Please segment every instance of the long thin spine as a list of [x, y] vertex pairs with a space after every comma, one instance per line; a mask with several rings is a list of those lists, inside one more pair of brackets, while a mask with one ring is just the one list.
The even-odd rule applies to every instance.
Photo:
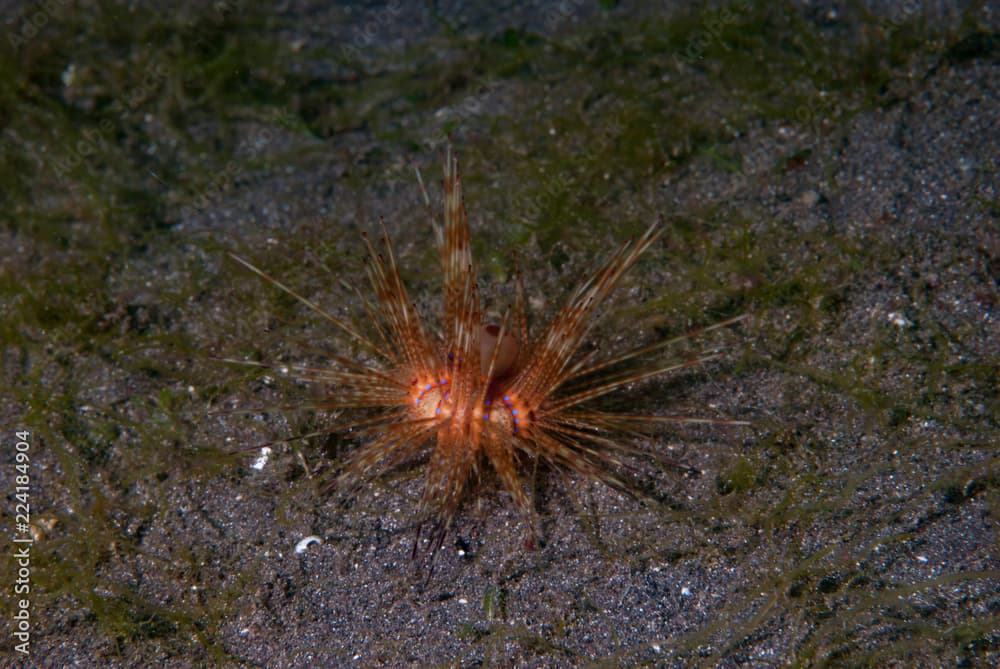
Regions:
[[389, 354], [341, 320], [331, 314], [273, 277], [259, 269], [248, 261], [235, 254], [231, 253], [228, 255], [234, 260], [281, 290], [285, 292], [320, 315], [346, 333], [356, 341], [372, 351], [385, 358], [390, 358]]
[[634, 246], [626, 243], [615, 252], [593, 276], [579, 287], [540, 338], [531, 358], [526, 362], [525, 373], [519, 376], [512, 385], [511, 391], [524, 397], [543, 398], [549, 395], [556, 386], [561, 374], [579, 347], [593, 323], [592, 317], [596, 309], [614, 288], [624, 273], [631, 267], [658, 236], [657, 224], [649, 227]]
[[609, 393], [625, 385], [634, 383], [682, 369], [689, 368], [720, 357], [720, 353], [711, 353], [689, 360], [635, 372], [629, 372], [603, 380], [581, 391], [560, 399], [550, 404], [545, 405], [543, 411], [555, 413]]

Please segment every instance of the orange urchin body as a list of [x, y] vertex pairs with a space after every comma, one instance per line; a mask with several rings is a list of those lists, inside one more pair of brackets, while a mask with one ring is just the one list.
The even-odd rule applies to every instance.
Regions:
[[[467, 486], [483, 463], [489, 463], [534, 534], [537, 530], [535, 512], [519, 473], [522, 458], [536, 459], [594, 478], [621, 490], [628, 487], [615, 474], [620, 454], [634, 450], [609, 438], [610, 431], [634, 428], [636, 424], [690, 419], [612, 414], [586, 409], [585, 403], [631, 383], [700, 363], [717, 355], [711, 352], [668, 363], [649, 364], [650, 356], [684, 337], [635, 350], [598, 362], [577, 354], [601, 304], [659, 234], [655, 223], [634, 243], [625, 243], [573, 292], [565, 306], [536, 338], [529, 337], [520, 281], [512, 316], [499, 325], [484, 322], [477, 288], [458, 166], [449, 149], [444, 170], [444, 221], [440, 245], [444, 285], [443, 339], [430, 336], [405, 291], [387, 235], [383, 257], [365, 236], [370, 257], [366, 268], [377, 299], [374, 305], [361, 298], [376, 336], [371, 339], [235, 255], [237, 261], [277, 285], [329, 320], [380, 359], [377, 366], [334, 355], [334, 369], [288, 367], [289, 373], [308, 381], [331, 385], [332, 391], [319, 405], [329, 409], [382, 409], [377, 418], [349, 426], [371, 439], [350, 456], [337, 482], [347, 484], [382, 474], [401, 462], [429, 450], [428, 466], [420, 512], [437, 519], [442, 533], [450, 526]], [[712, 329], [739, 321], [739, 317], [714, 325]]]

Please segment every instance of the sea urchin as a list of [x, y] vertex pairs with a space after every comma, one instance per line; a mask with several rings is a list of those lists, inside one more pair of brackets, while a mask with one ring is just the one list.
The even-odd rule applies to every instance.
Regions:
[[304, 381], [326, 385], [330, 392], [314, 407], [333, 410], [353, 409], [378, 410], [345, 427], [370, 439], [347, 458], [335, 485], [349, 485], [384, 473], [400, 463], [427, 454], [428, 466], [418, 517], [435, 519], [440, 538], [450, 526], [471, 480], [478, 478], [479, 468], [488, 462], [535, 537], [539, 523], [521, 474], [524, 461], [544, 462], [627, 491], [631, 488], [616, 472], [623, 466], [622, 455], [637, 450], [612, 438], [614, 432], [634, 432], [637, 426], [659, 422], [703, 422], [699, 419], [607, 413], [586, 407], [589, 402], [627, 385], [701, 363], [719, 355], [711, 350], [669, 362], [649, 363], [655, 354], [680, 340], [739, 321], [740, 316], [695, 332], [597, 361], [594, 353], [580, 355], [581, 344], [594, 323], [597, 310], [627, 272], [660, 235], [660, 227], [653, 223], [635, 243], [625, 242], [573, 291], [565, 305], [539, 335], [529, 336], [522, 286], [518, 278], [514, 308], [498, 323], [485, 323], [472, 256], [458, 164], [448, 147], [444, 170], [444, 225], [438, 232], [444, 284], [443, 334], [432, 337], [406, 293], [387, 234], [384, 238], [384, 256], [364, 237], [369, 254], [367, 272], [377, 300], [361, 299], [374, 336], [368, 336], [235, 255], [233, 259], [315, 310], [370, 353], [371, 362], [359, 362], [343, 356], [332, 356], [330, 369], [266, 364]]

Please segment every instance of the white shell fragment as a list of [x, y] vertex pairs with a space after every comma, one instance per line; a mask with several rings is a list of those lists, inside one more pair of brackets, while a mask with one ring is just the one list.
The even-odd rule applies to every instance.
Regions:
[[261, 448], [259, 457], [255, 460], [250, 467], [258, 471], [262, 470], [267, 463], [272, 452], [271, 448], [266, 446]]
[[891, 324], [899, 328], [906, 328], [912, 326], [913, 322], [906, 318], [902, 313], [896, 312], [889, 312], [887, 316], [888, 319]]
[[314, 544], [322, 545], [323, 541], [321, 537], [314, 535], [310, 535], [300, 540], [296, 545], [294, 551], [295, 554], [300, 554], [306, 551], [308, 547]]

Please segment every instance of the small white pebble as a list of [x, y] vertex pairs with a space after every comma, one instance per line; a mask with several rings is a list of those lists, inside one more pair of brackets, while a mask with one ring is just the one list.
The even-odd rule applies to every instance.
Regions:
[[70, 63], [64, 70], [61, 76], [63, 84], [67, 87], [72, 86], [75, 80], [76, 74], [76, 68], [75, 63]]
[[681, 596], [688, 597], [692, 595], [691, 590], [687, 587], [685, 586], [681, 588]]
[[457, 602], [463, 605], [464, 605], [468, 604], [468, 600], [465, 598], [459, 598]]
[[262, 470], [267, 463], [272, 450], [270, 447], [265, 446], [261, 448], [261, 454], [250, 467], [258, 471]]
[[929, 559], [925, 556], [919, 555], [915, 558], [919, 561], [923, 563], [927, 563]]
[[909, 327], [913, 323], [900, 313], [894, 312], [890, 312], [887, 316], [890, 323], [900, 328]]

